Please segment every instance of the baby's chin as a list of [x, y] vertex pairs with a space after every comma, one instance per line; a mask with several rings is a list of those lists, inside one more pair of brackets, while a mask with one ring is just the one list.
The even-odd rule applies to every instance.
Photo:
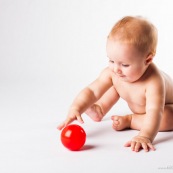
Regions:
[[138, 79], [133, 79], [126, 77], [128, 76], [122, 76], [124, 77], [119, 77], [120, 79], [121, 80], [125, 82], [132, 83], [136, 82]]

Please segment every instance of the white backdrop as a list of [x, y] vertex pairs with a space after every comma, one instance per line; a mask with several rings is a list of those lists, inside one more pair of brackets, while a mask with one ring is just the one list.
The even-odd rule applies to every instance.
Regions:
[[2, 90], [6, 88], [6, 85], [20, 87], [17, 85], [31, 85], [39, 90], [39, 87], [45, 88], [50, 87], [50, 91], [54, 90], [53, 98], [57, 98], [54, 109], [58, 112], [62, 107], [55, 106], [62, 103], [69, 105], [74, 97], [80, 89], [92, 81], [107, 64], [107, 60], [105, 48], [106, 38], [114, 23], [122, 17], [126, 15], [140, 15], [145, 17], [155, 24], [158, 29], [159, 35], [159, 40], [157, 53], [155, 59], [156, 64], [163, 70], [173, 76], [171, 61], [173, 55], [172, 46], [173, 30], [172, 9], [171, 0], [164, 1], [160, 0], [148, 0], [144, 1], [138, 0], [90, 0], [86, 1], [72, 0], [74, 1], [66, 0], [16, 0], [12, 1], [8, 0], [0, 0], [0, 79]]
[[[90, 0], [86, 1], [72, 0], [74, 1], [66, 0], [16, 0], [12, 1], [8, 0], [0, 0], [0, 80], [1, 84], [17, 85], [22, 83], [28, 85], [32, 84], [34, 85], [41, 84], [46, 85], [51, 83], [50, 87], [56, 87], [55, 97], [59, 97], [60, 101], [68, 103], [79, 90], [94, 79], [98, 75], [102, 68], [107, 65], [107, 60], [105, 48], [106, 38], [114, 23], [122, 17], [126, 15], [140, 15], [145, 17], [155, 24], [158, 29], [159, 35], [159, 41], [157, 54], [155, 60], [156, 64], [163, 70], [172, 75], [171, 60], [173, 56], [172, 45], [173, 31], [172, 9], [171, 0], [164, 1], [160, 0], [148, 0], [144, 1], [138, 0]], [[64, 98], [66, 94], [68, 97]]]
[[[157, 53], [154, 61], [164, 71], [173, 76], [172, 62], [173, 52], [172, 48], [173, 30], [173, 13], [171, 0], [93, 0], [0, 0], [0, 119], [0, 133], [1, 137], [0, 150], [1, 167], [4, 172], [9, 172], [13, 170], [17, 172], [21, 172], [26, 168], [15, 166], [14, 160], [18, 158], [23, 165], [28, 161], [26, 155], [33, 152], [33, 148], [28, 149], [26, 143], [30, 144], [40, 136], [31, 137], [27, 140], [25, 134], [30, 135], [30, 129], [34, 135], [36, 131], [42, 134], [40, 128], [45, 132], [47, 128], [51, 131], [56, 131], [56, 125], [66, 117], [67, 110], [73, 99], [80, 90], [94, 79], [107, 64], [106, 50], [105, 48], [107, 35], [117, 20], [126, 15], [140, 15], [147, 18], [157, 27], [159, 35], [159, 40]], [[46, 139], [42, 138], [41, 142], [52, 139], [48, 134]], [[12, 164], [12, 168], [7, 167], [8, 163]], [[38, 149], [40, 146], [40, 141], [37, 141]], [[53, 138], [59, 136], [58, 132]], [[30, 158], [35, 157], [33, 153]], [[56, 140], [54, 147], [56, 148]], [[21, 137], [27, 141], [22, 140]]]

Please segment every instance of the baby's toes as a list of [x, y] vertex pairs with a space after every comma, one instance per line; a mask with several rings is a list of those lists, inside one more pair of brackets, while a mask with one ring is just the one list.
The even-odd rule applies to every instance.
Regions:
[[118, 121], [119, 120], [119, 116], [114, 115], [110, 117], [112, 118], [111, 119], [114, 121]]
[[114, 123], [112, 124], [119, 125], [119, 121], [117, 120], [116, 120], [112, 122]]
[[113, 123], [112, 126], [112, 128], [117, 131], [118, 131], [119, 127], [119, 126]]
[[114, 120], [112, 124], [113, 129], [118, 130], [119, 128], [119, 121], [118, 120]]

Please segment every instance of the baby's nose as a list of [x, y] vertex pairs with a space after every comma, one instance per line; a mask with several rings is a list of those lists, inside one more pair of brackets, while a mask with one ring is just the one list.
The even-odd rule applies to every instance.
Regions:
[[114, 67], [114, 72], [120, 74], [122, 73], [121, 68], [120, 70], [119, 66], [115, 66], [117, 67]]

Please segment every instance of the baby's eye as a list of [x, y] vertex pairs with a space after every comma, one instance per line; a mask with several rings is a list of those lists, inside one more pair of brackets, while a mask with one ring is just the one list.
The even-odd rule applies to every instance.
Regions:
[[109, 61], [110, 63], [114, 63], [114, 61], [110, 60]]
[[129, 67], [129, 65], [127, 64], [122, 64], [123, 67]]

